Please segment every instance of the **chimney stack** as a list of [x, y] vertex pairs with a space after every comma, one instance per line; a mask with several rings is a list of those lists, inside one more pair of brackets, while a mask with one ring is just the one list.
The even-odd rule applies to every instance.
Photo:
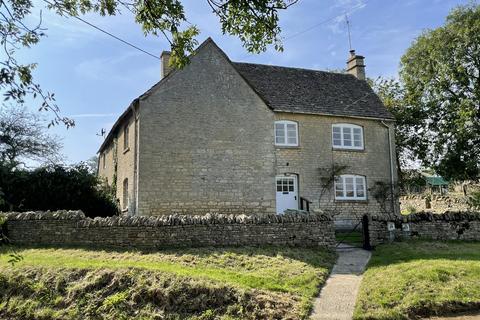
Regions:
[[163, 51], [161, 54], [160, 58], [161, 62], [161, 77], [162, 79], [170, 73], [173, 69], [170, 65], [170, 60], [171, 52], [169, 51]]
[[364, 57], [359, 55], [355, 55], [355, 50], [350, 50], [350, 56], [347, 62], [347, 73], [354, 75], [354, 76], [360, 80], [366, 80]]

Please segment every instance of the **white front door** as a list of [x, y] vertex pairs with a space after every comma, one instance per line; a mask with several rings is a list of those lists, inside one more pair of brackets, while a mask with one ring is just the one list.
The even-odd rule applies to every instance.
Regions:
[[276, 213], [279, 214], [283, 213], [287, 209], [298, 209], [298, 190], [297, 177], [293, 175], [291, 176], [280, 176], [276, 177]]

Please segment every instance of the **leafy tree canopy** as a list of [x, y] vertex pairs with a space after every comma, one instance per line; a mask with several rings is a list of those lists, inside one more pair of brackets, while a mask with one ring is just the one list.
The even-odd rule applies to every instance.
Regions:
[[[191, 24], [188, 20], [181, 0], [43, 0], [47, 8], [53, 10], [60, 15], [78, 16], [90, 12], [95, 12], [103, 16], [117, 15], [126, 9], [134, 14], [136, 22], [142, 26], [145, 35], [160, 35], [166, 38], [170, 43], [172, 52], [171, 59], [173, 65], [178, 68], [183, 67], [188, 61], [188, 56], [193, 53], [198, 43], [196, 37], [199, 33], [197, 26]], [[6, 58], [0, 61], [0, 88], [6, 99], [11, 99], [19, 103], [23, 103], [27, 97], [41, 98], [40, 110], [50, 110], [56, 115], [50, 124], [64, 123], [67, 127], [75, 125], [73, 120], [61, 116], [53, 94], [45, 91], [33, 80], [32, 71], [36, 68], [36, 63], [22, 64], [15, 59], [15, 51], [21, 47], [29, 47], [38, 43], [45, 34], [45, 30], [41, 25], [41, 17], [37, 26], [28, 26], [26, 21], [35, 8], [32, 0], [0, 0], [0, 42], [4, 51]], [[273, 45], [276, 50], [283, 50], [280, 34], [281, 30], [279, 26], [279, 12], [298, 2], [298, 0], [205, 0], [219, 19], [223, 33], [239, 37], [247, 51], [254, 53], [265, 51], [268, 45]]]
[[474, 179], [479, 177], [480, 165], [480, 5], [471, 5], [457, 7], [449, 14], [445, 25], [434, 30], [427, 31], [418, 37], [402, 58], [400, 76], [404, 86], [405, 94], [403, 103], [411, 121], [409, 134], [413, 135], [408, 144], [425, 166], [432, 167], [445, 178], [454, 179]]
[[47, 124], [38, 115], [28, 111], [25, 107], [20, 107], [8, 105], [0, 106], [0, 166], [11, 170], [21, 165], [25, 166], [28, 160], [40, 163], [58, 163], [61, 159], [60, 150], [62, 145], [57, 137], [52, 135], [47, 132]]

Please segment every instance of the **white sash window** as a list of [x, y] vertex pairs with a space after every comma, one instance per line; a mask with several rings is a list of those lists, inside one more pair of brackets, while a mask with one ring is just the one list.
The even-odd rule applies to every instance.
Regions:
[[280, 146], [298, 146], [298, 126], [296, 122], [283, 120], [281, 121], [275, 121], [275, 145]]
[[363, 128], [361, 126], [350, 124], [332, 124], [332, 144], [334, 148], [342, 149], [346, 149], [363, 150], [364, 148]]
[[336, 177], [334, 186], [335, 190], [335, 200], [366, 200], [366, 180], [364, 176], [356, 175], [342, 175]]

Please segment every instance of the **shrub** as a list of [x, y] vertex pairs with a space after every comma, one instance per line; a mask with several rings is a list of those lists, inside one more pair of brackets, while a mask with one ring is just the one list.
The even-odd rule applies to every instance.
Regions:
[[51, 166], [41, 167], [32, 171], [24, 170], [11, 171], [4, 167], [0, 167], [0, 188], [2, 192], [0, 204], [0, 211], [60, 210], [82, 210], [88, 217], [118, 215], [118, 209], [114, 197], [114, 191], [104, 185], [96, 175], [91, 173], [86, 164], [81, 164], [69, 167]]
[[468, 203], [470, 207], [475, 208], [480, 208], [480, 190], [478, 191], [473, 191], [470, 195], [468, 199]]
[[401, 211], [401, 214], [404, 215], [408, 215], [416, 213], [417, 211], [416, 207], [415, 207], [412, 205], [407, 205], [407, 207]]

